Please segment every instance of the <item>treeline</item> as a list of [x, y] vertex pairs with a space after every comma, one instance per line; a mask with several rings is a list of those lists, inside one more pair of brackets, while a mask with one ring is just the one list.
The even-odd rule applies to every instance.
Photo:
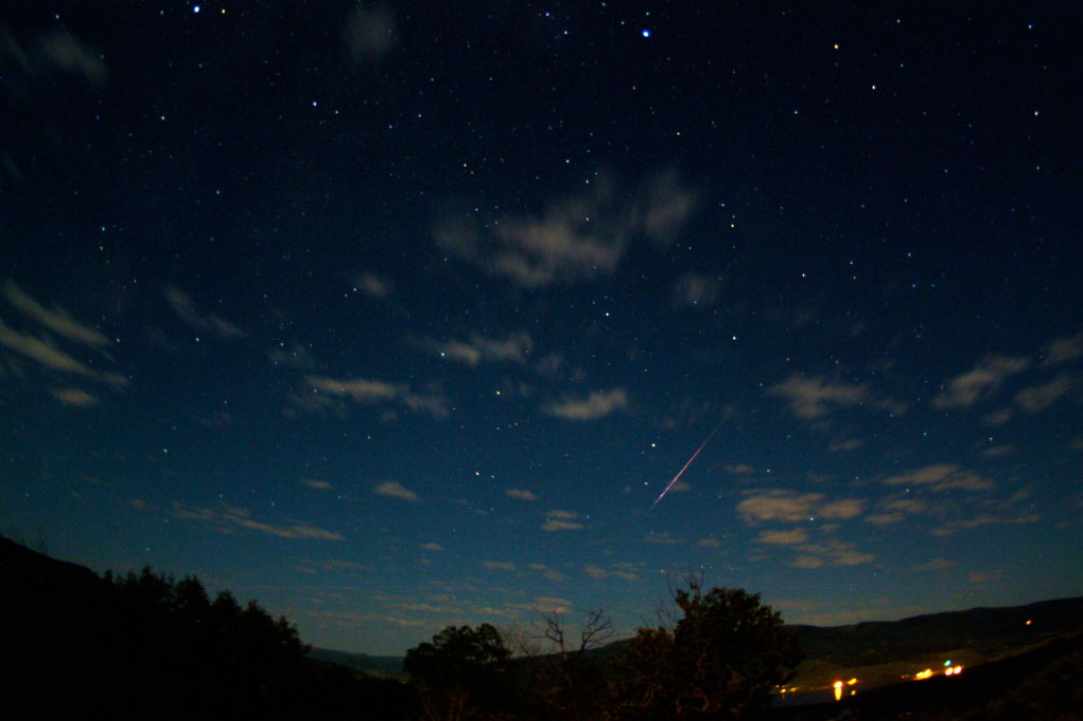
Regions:
[[417, 716], [413, 691], [399, 682], [365, 677], [342, 667], [310, 660], [294, 626], [282, 617], [274, 618], [254, 601], [242, 605], [227, 591], [211, 599], [200, 581], [192, 576], [178, 581], [145, 568], [142, 572], [99, 578], [85, 568], [55, 561], [0, 538], [0, 573], [5, 579], [4, 617], [9, 629], [7, 650], [15, 662], [4, 675], [3, 709], [32, 708], [37, 716], [71, 719], [405, 719]]
[[612, 637], [612, 624], [602, 611], [591, 611], [572, 632], [556, 614], [545, 619], [541, 638], [509, 640], [491, 625], [449, 627], [408, 652], [405, 661], [410, 683], [372, 677], [309, 658], [295, 628], [285, 617], [274, 618], [254, 601], [243, 605], [228, 591], [211, 598], [195, 576], [177, 580], [150, 570], [100, 578], [84, 567], [57, 561], [0, 538], [0, 575], [6, 582], [4, 617], [11, 631], [9, 653], [16, 669], [3, 675], [6, 707], [34, 709], [35, 715], [65, 719], [378, 719], [390, 721], [580, 721], [663, 721], [753, 718], [768, 707], [773, 689], [788, 678], [800, 658], [794, 639], [779, 615], [757, 597], [738, 589], [703, 589], [695, 580], [675, 593], [674, 623], [642, 630], [617, 653], [595, 652]]
[[406, 653], [405, 666], [417, 691], [422, 718], [431, 721], [528, 719], [534, 721], [557, 719], [572, 721], [702, 721], [752, 719], [767, 713], [776, 687], [790, 679], [801, 657], [793, 632], [783, 626], [782, 617], [754, 595], [739, 589], [704, 588], [694, 579], [674, 594], [676, 622], [655, 628], [643, 628], [614, 655], [593, 652], [610, 638], [612, 624], [602, 611], [589, 611], [576, 632], [568, 631], [559, 615], [548, 616], [541, 636], [550, 652], [515, 658], [499, 631], [491, 625], [450, 627]]

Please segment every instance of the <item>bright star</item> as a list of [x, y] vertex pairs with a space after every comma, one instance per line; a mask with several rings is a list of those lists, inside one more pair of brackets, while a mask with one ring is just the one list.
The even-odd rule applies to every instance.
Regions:
[[649, 38], [653, 35], [651, 29], [647, 28], [643, 28], [641, 31], [641, 36], [644, 38]]

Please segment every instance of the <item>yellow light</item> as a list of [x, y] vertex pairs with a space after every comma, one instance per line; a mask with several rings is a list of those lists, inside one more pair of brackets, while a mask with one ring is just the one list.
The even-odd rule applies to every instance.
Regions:
[[852, 678], [847, 681], [847, 685], [854, 685], [858, 683], [858, 679], [855, 677], [853, 678]]
[[836, 681], [833, 683], [834, 695], [836, 701], [840, 701], [842, 696], [843, 682], [841, 681]]
[[1025, 623], [1026, 626], [1028, 626], [1032, 625], [1032, 619], [1027, 619]]
[[924, 680], [929, 678], [933, 676], [933, 672], [931, 668], [927, 668], [921, 671], [920, 671], [914, 675], [914, 680]]
[[850, 696], [855, 696], [856, 694], [856, 689], [851, 689], [850, 692]]
[[951, 668], [947, 668], [943, 671], [946, 676], [950, 676], [953, 675], [954, 671], [954, 667], [949, 667]]
[[956, 665], [954, 668], [954, 675], [958, 675], [962, 673], [963, 669], [963, 665]]

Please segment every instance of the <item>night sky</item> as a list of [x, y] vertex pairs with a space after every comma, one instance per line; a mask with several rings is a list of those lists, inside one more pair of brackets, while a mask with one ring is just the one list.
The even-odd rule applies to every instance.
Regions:
[[[550, 610], [574, 619], [593, 606], [608, 609], [623, 634], [655, 621], [655, 609], [685, 573], [759, 592], [791, 622], [834, 624], [1083, 594], [1083, 343], [1080, 16], [999, 3], [913, 3], [875, 13], [842, 4], [552, 2], [378, 4], [349, 2], [34, 2], [6, 2], [0, 18], [0, 414], [0, 531], [97, 570], [152, 567], [201, 579], [292, 618], [307, 643], [370, 653], [400, 653], [451, 622], [522, 627]], [[651, 505], [706, 439], [700, 453], [661, 501]]]

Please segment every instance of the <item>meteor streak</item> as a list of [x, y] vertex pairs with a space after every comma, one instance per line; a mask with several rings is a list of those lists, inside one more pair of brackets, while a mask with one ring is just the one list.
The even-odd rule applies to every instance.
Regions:
[[680, 479], [722, 425], [719, 423], [699, 446], [688, 460], [667, 485], [658, 496], [652, 504], [651, 509], [657, 506], [658, 504]]

